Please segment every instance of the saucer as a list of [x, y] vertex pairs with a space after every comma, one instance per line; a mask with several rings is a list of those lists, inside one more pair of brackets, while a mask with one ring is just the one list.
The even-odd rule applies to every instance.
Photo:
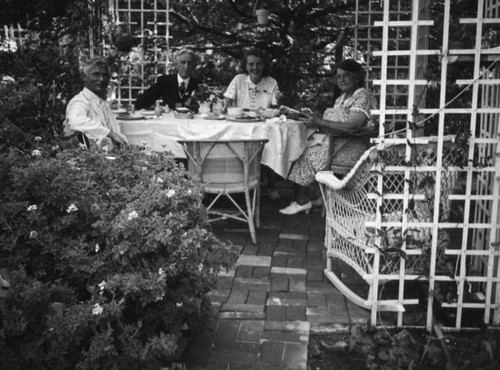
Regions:
[[227, 115], [226, 114], [226, 118], [228, 121], [239, 122], [258, 122], [263, 120], [259, 117], [251, 117], [245, 116], [239, 117], [235, 117]]
[[119, 114], [117, 117], [118, 120], [140, 120], [145, 119], [145, 116], [141, 114], [135, 113], [133, 114]]

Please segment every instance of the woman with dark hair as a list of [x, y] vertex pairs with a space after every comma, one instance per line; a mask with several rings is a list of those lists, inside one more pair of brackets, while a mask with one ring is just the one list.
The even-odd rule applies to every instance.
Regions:
[[304, 211], [308, 213], [313, 205], [308, 195], [310, 186], [315, 180], [315, 174], [320, 171], [329, 168], [337, 175], [346, 175], [369, 146], [368, 136], [358, 135], [365, 133], [374, 132], [374, 125], [371, 113], [377, 106], [376, 100], [370, 92], [363, 87], [365, 83], [365, 73], [361, 65], [354, 60], [348, 59], [343, 61], [336, 66], [336, 82], [343, 94], [335, 102], [334, 106], [325, 110], [322, 118], [311, 113], [305, 113], [307, 117], [304, 124], [316, 128], [320, 133], [314, 134], [308, 141], [306, 149], [292, 167], [288, 179], [296, 184], [296, 199], [288, 207], [281, 209], [280, 213], [290, 215]]
[[224, 95], [228, 107], [232, 106], [244, 108], [251, 110], [257, 110], [260, 108], [269, 108], [278, 105], [279, 91], [278, 85], [276, 80], [269, 76], [270, 70], [270, 62], [267, 53], [259, 49], [253, 48], [246, 52], [244, 58], [240, 61], [240, 66], [243, 73], [235, 76], [229, 85]]

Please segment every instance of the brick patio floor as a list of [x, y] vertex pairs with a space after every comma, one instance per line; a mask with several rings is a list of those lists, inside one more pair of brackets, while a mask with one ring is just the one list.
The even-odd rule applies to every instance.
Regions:
[[294, 369], [306, 370], [309, 334], [313, 332], [348, 331], [349, 326], [359, 323], [367, 323], [369, 312], [361, 309], [350, 302], [333, 287], [323, 274], [326, 264], [324, 242], [324, 220], [321, 216], [321, 208], [316, 208], [307, 215], [303, 213], [291, 216], [283, 216], [277, 210], [288, 204], [291, 198], [291, 189], [284, 184], [277, 184], [281, 199], [274, 201], [262, 198], [261, 226], [257, 234], [257, 245], [252, 244], [245, 224], [230, 221], [214, 224], [214, 232], [218, 237], [241, 247], [242, 251], [234, 269], [219, 276], [217, 289], [211, 292], [212, 313], [208, 329], [190, 341], [185, 358], [189, 369], [231, 370], [254, 370]]

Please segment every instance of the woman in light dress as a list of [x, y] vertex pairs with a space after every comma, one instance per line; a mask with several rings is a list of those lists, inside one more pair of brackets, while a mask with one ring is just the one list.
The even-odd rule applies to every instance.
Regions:
[[243, 73], [236, 75], [231, 82], [224, 94], [227, 106], [233, 106], [255, 111], [261, 108], [268, 108], [278, 106], [279, 90], [277, 81], [269, 75], [270, 71], [270, 62], [267, 53], [259, 49], [253, 48], [246, 52], [244, 57], [240, 63], [240, 67]]
[[288, 206], [279, 211], [283, 214], [290, 215], [310, 211], [314, 202], [309, 198], [309, 186], [314, 183], [316, 173], [322, 170], [329, 169], [338, 175], [346, 175], [369, 146], [369, 139], [365, 136], [359, 136], [354, 134], [373, 132], [375, 124], [372, 119], [371, 110], [377, 109], [377, 102], [371, 93], [365, 88], [365, 73], [361, 65], [352, 59], [347, 59], [338, 64], [336, 68], [336, 80], [342, 94], [335, 102], [333, 108], [326, 109], [322, 117], [307, 112], [306, 125], [317, 128], [320, 134], [314, 134], [309, 140], [306, 149], [292, 167], [288, 179], [296, 184], [296, 199]]

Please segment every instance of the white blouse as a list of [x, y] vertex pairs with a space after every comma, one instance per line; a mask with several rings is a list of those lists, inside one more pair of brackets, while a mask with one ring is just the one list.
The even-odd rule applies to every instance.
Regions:
[[274, 78], [266, 75], [257, 85], [252, 82], [247, 74], [239, 74], [234, 77], [224, 94], [225, 97], [233, 100], [235, 106], [253, 110], [261, 108], [268, 108], [278, 104], [279, 90], [277, 82]]

